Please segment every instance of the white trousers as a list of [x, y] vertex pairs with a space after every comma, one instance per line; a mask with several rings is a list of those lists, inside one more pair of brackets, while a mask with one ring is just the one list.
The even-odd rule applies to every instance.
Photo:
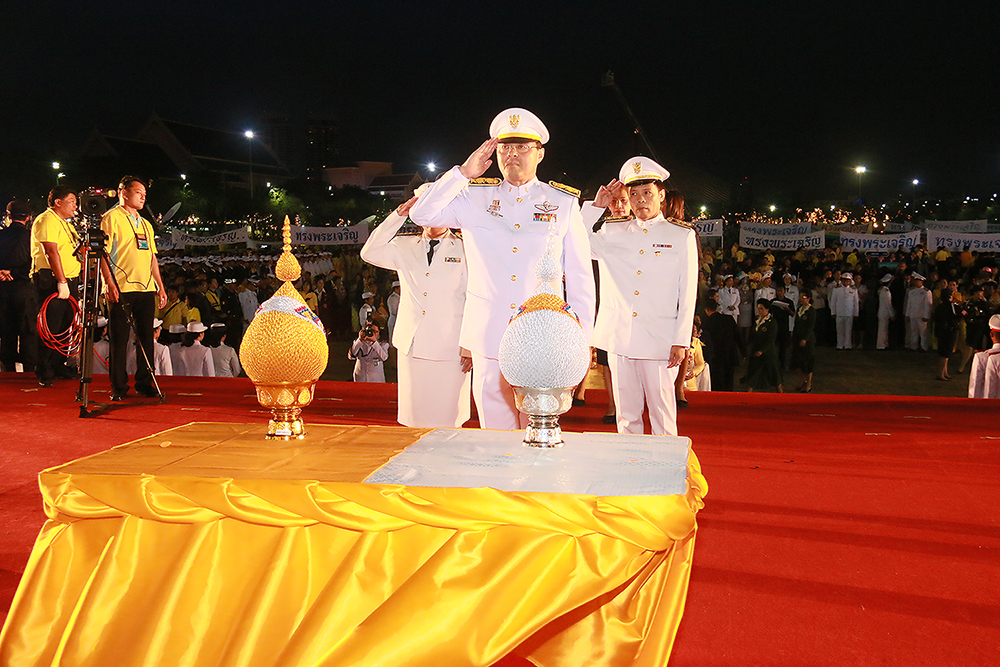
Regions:
[[430, 427], [459, 428], [470, 418], [470, 373], [462, 372], [461, 363], [456, 351], [456, 359], [447, 361], [440, 361], [416, 358], [409, 354], [397, 356], [398, 390], [398, 412], [397, 419], [401, 424], [411, 427]]
[[905, 319], [906, 327], [906, 347], [912, 350], [921, 349], [925, 350], [930, 350], [930, 341], [927, 333], [928, 323], [921, 318], [914, 318], [908, 317]]
[[648, 405], [651, 425], [653, 435], [677, 435], [676, 416], [677, 412], [674, 384], [680, 366], [668, 368], [668, 360], [633, 359], [620, 355], [609, 353], [608, 357], [612, 380], [612, 387], [617, 413], [618, 433], [641, 434], [645, 431], [642, 416], [644, 405]]
[[527, 417], [519, 412], [515, 406], [513, 390], [500, 371], [498, 360], [486, 357], [473, 353], [473, 368], [472, 389], [481, 429], [516, 430], [527, 426]]
[[852, 349], [853, 316], [836, 316], [837, 349]]
[[888, 348], [888, 335], [890, 318], [886, 317], [878, 317], [877, 344], [876, 348], [880, 350]]

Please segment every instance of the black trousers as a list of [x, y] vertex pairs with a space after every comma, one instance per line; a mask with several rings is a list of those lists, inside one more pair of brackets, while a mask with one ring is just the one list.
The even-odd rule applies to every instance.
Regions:
[[[135, 387], [138, 392], [149, 392], [153, 390], [152, 374], [144, 359], [153, 360], [153, 320], [155, 313], [156, 292], [122, 292], [118, 302], [110, 305], [108, 332], [109, 332], [109, 370], [113, 394], [124, 395], [128, 389], [128, 375], [126, 369], [127, 347], [131, 328], [126, 315], [126, 311], [131, 314], [136, 326], [136, 355], [137, 369], [135, 375]], [[141, 350], [145, 350], [145, 359]]]
[[[44, 341], [37, 337], [37, 356], [36, 375], [40, 381], [51, 381], [57, 374], [61, 375], [70, 371], [65, 364], [67, 358], [59, 352], [48, 347]], [[74, 310], [68, 300], [52, 299], [46, 310], [47, 325], [50, 332], [57, 335], [67, 330], [73, 323]], [[36, 272], [33, 278], [38, 308], [40, 309], [48, 296], [57, 292], [57, 281], [51, 270], [43, 269]], [[75, 278], [67, 281], [71, 296], [78, 297], [79, 279]]]
[[0, 281], [0, 371], [14, 372], [16, 362], [21, 362], [26, 373], [34, 371], [37, 363], [37, 341], [36, 320], [38, 312], [38, 305], [34, 288], [29, 280]]

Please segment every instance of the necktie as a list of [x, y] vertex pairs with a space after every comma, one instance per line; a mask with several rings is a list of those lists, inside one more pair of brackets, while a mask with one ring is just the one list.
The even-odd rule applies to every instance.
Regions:
[[440, 241], [436, 239], [431, 239], [433, 240], [429, 240], [429, 249], [427, 255], [428, 266], [430, 266], [433, 258], [434, 252], [436, 246]]

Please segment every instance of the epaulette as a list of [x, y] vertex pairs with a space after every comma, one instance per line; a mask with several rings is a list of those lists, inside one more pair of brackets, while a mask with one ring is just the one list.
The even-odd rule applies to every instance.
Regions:
[[667, 218], [667, 221], [678, 226], [688, 229], [695, 229], [695, 226], [691, 223], [671, 218]]
[[501, 179], [497, 178], [483, 177], [485, 178], [475, 178], [470, 180], [469, 185], [472, 186], [497, 186], [501, 184]]
[[604, 223], [612, 223], [625, 222], [633, 219], [629, 216], [609, 216], [604, 218]]
[[549, 185], [554, 188], [572, 196], [576, 198], [580, 198], [581, 190], [553, 181], [549, 181]]

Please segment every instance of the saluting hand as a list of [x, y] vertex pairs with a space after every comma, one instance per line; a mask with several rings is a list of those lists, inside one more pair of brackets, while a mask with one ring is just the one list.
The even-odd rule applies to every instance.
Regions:
[[396, 212], [399, 216], [403, 217], [407, 216], [410, 210], [418, 200], [418, 196], [413, 196], [407, 201], [401, 204], [396, 208]]
[[461, 174], [466, 178], [470, 179], [477, 178], [483, 174], [492, 164], [491, 156], [496, 149], [497, 139], [490, 138], [486, 141], [477, 149], [468, 158], [459, 168]]
[[623, 185], [618, 179], [613, 179], [606, 185], [600, 187], [594, 201], [594, 206], [601, 208], [607, 208], [611, 204], [615, 197], [619, 196]]

